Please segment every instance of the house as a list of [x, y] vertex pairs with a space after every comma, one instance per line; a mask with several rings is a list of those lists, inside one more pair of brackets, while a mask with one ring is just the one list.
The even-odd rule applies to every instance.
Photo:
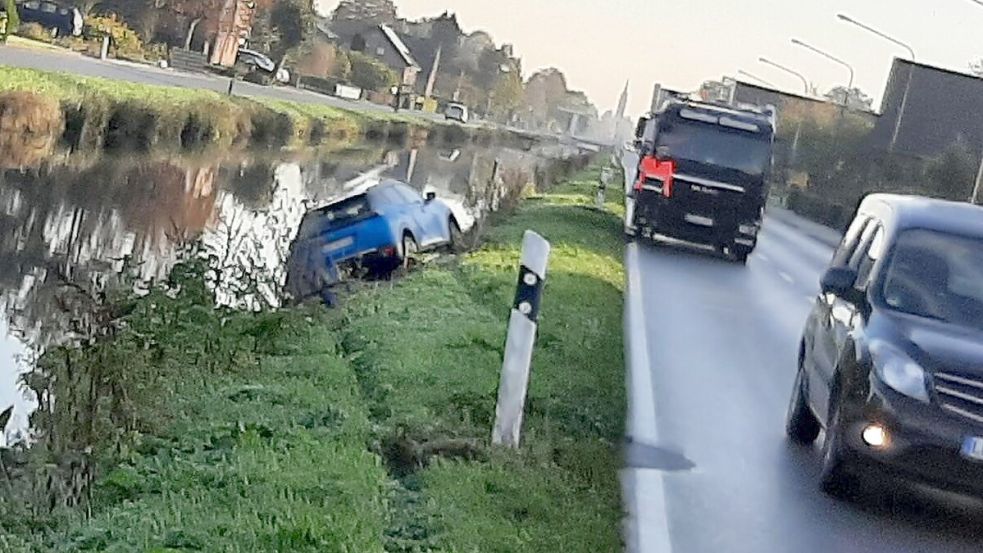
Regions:
[[[936, 158], [952, 145], [962, 143], [976, 153], [983, 147], [983, 80], [973, 75], [897, 58], [894, 61], [881, 108], [882, 114], [871, 136], [871, 142], [875, 149], [923, 158]], [[904, 109], [902, 113], [901, 106], [904, 100]]]
[[383, 24], [378, 25], [336, 24], [332, 30], [337, 36], [340, 45], [353, 51], [362, 52], [379, 60], [396, 72], [400, 77], [400, 83], [405, 86], [412, 87], [416, 84], [421, 68], [402, 39], [389, 25]]

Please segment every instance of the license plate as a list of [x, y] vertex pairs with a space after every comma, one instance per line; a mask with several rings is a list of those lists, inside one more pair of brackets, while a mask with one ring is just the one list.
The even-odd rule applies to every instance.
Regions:
[[962, 455], [967, 458], [978, 461], [983, 461], [983, 438], [979, 437], [966, 437], [964, 440], [961, 450]]
[[354, 241], [352, 237], [347, 237], [329, 243], [324, 246], [323, 251], [326, 253], [331, 253], [348, 247], [352, 245]]
[[693, 214], [686, 214], [684, 218], [689, 223], [701, 226], [710, 227], [714, 226], [714, 220], [711, 218], [699, 215]]

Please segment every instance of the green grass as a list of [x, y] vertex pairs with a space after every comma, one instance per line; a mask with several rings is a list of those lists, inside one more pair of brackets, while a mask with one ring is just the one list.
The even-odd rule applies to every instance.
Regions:
[[624, 411], [622, 322], [623, 246], [617, 216], [588, 207], [597, 173], [588, 173], [548, 195], [527, 200], [517, 213], [492, 228], [487, 245], [455, 266], [425, 270], [388, 289], [364, 294], [351, 303], [344, 334], [374, 419], [385, 432], [405, 433], [420, 442], [459, 437], [488, 439], [492, 424], [506, 320], [514, 291], [522, 232], [530, 228], [549, 238], [553, 246], [528, 397], [523, 449], [516, 454], [495, 453], [483, 461], [440, 461], [413, 476], [407, 487], [428, 500], [416, 515], [430, 524], [422, 541], [442, 551], [617, 551], [620, 547], [620, 506], [617, 477]]
[[[33, 421], [69, 434], [7, 461], [15, 477], [0, 510], [0, 550], [17, 552], [332, 551], [366, 552], [607, 552], [621, 549], [618, 472], [625, 403], [622, 352], [622, 240], [617, 216], [588, 207], [597, 173], [588, 171], [547, 195], [527, 199], [513, 215], [492, 225], [486, 245], [475, 253], [433, 264], [398, 282], [364, 287], [340, 310], [330, 312], [318, 306], [255, 314], [209, 308], [200, 262], [180, 265], [172, 276], [182, 292], [125, 300], [125, 322], [113, 337], [79, 349], [53, 349], [43, 357], [36, 379], [49, 379], [56, 408]], [[522, 447], [515, 452], [489, 446], [506, 319], [514, 290], [521, 235], [528, 228], [544, 234], [554, 244], [533, 366]], [[95, 483], [85, 518], [77, 508], [40, 506], [61, 503], [65, 491], [57, 488], [38, 498], [40, 467], [63, 466], [85, 444], [94, 446]]]
[[296, 147], [338, 144], [348, 145], [371, 130], [388, 133], [393, 126], [427, 129], [441, 127], [428, 120], [375, 110], [346, 110], [316, 103], [306, 103], [260, 98], [233, 97], [207, 90], [159, 86], [4, 66], [0, 72], [0, 93], [8, 91], [28, 91], [57, 99], [64, 107], [71, 131], [73, 117], [78, 118], [76, 132], [83, 135], [83, 146], [103, 143], [106, 135], [121, 126], [110, 122], [116, 116], [124, 121], [121, 139], [128, 147], [138, 149], [158, 148], [176, 150], [190, 148], [185, 138], [189, 132], [197, 137], [191, 147], [212, 146], [223, 150], [233, 146]]

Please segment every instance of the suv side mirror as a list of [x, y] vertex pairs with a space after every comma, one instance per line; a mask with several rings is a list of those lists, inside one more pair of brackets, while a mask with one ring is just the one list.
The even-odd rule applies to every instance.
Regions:
[[845, 301], [856, 304], [862, 303], [864, 299], [864, 292], [856, 289], [855, 286], [858, 276], [857, 271], [848, 267], [832, 267], [822, 276], [821, 283], [821, 289], [824, 294], [832, 294], [839, 297]]
[[437, 196], [436, 192], [432, 191], [428, 191], [425, 196], [426, 202], [430, 202], [436, 199], [438, 197]]

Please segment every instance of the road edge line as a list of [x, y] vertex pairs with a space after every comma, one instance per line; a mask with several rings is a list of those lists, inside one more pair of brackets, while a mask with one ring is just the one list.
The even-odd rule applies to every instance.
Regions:
[[[641, 274], [639, 266], [639, 246], [633, 242], [626, 247], [625, 262], [626, 283], [624, 325], [628, 411], [626, 434], [628, 445], [639, 444], [656, 445], [658, 440], [655, 416], [655, 402], [648, 348], [644, 311], [641, 301]], [[621, 473], [624, 505], [627, 513], [624, 530], [626, 549], [629, 553], [668, 553], [672, 551], [665, 497], [663, 472], [658, 470], [627, 467]]]

